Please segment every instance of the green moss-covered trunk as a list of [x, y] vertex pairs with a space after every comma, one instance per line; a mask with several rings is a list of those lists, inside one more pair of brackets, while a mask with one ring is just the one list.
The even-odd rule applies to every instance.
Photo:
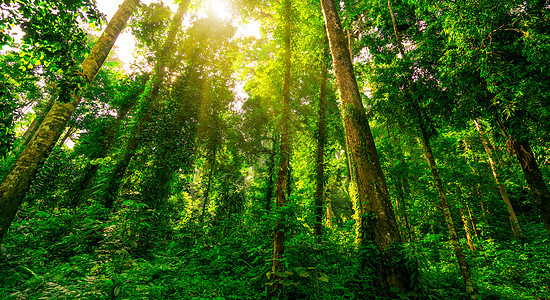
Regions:
[[[280, 157], [278, 173], [276, 184], [276, 203], [277, 207], [282, 207], [286, 205], [287, 187], [290, 170], [290, 159], [292, 148], [290, 138], [290, 91], [291, 69], [291, 39], [290, 18], [292, 2], [289, 0], [284, 0], [283, 4], [284, 26], [284, 55], [283, 59], [284, 71], [284, 79], [282, 95], [282, 114], [280, 124], [281, 139], [280, 142]], [[273, 259], [271, 280], [273, 284], [272, 286], [271, 297], [275, 297], [279, 293], [281, 286], [281, 277], [275, 273], [280, 272], [284, 270], [284, 266], [281, 261], [284, 253], [285, 247], [284, 243], [285, 239], [285, 232], [282, 224], [284, 220], [280, 219], [275, 226], [274, 232], [273, 249]]]
[[[76, 180], [72, 187], [69, 197], [69, 207], [76, 207], [86, 192], [90, 183], [98, 171], [100, 165], [89, 162], [82, 173], [83, 175]], [[121, 107], [116, 118], [112, 123], [110, 127], [106, 132], [106, 136], [104, 140], [104, 144], [99, 156], [90, 158], [92, 159], [105, 157], [109, 152], [120, 129], [122, 121], [126, 118], [127, 114], [137, 101], [137, 97], [134, 95], [130, 96], [134, 96], [125, 106]]]
[[550, 192], [543, 177], [534, 153], [527, 138], [525, 137], [518, 137], [518, 133], [512, 134], [499, 118], [497, 120], [497, 124], [507, 140], [507, 145], [517, 158], [522, 170], [529, 189], [532, 195], [534, 203], [539, 210], [539, 212], [547, 233], [550, 237]]
[[46, 106], [40, 114], [40, 115], [35, 118], [29, 126], [25, 132], [22, 137], [20, 149], [22, 148], [24, 149], [40, 125], [43, 121], [45, 117], [49, 112], [55, 103], [56, 97], [52, 95]]
[[268, 172], [267, 177], [268, 175], [266, 190], [265, 204], [265, 208], [268, 214], [271, 209], [271, 206], [273, 194], [273, 184], [274, 186], [273, 174], [275, 167], [275, 159], [276, 155], [275, 142], [275, 134], [274, 134], [271, 140], [272, 140], [270, 153], [268, 165]]
[[[19, 207], [31, 181], [38, 171], [40, 164], [47, 156], [63, 132], [80, 101], [80, 96], [74, 96], [72, 102], [66, 103], [55, 103], [13, 166], [0, 185], [0, 241], [6, 233]], [[125, 26], [130, 16], [134, 12], [139, 0], [126, 0], [120, 7], [109, 23], [99, 40], [95, 44], [90, 54], [81, 65], [83, 77], [86, 82], [91, 83], [106, 59], [119, 34]], [[79, 95], [79, 91], [75, 91], [74, 95]]]
[[402, 243], [384, 176], [381, 167], [374, 141], [362, 103], [345, 35], [340, 22], [336, 5], [332, 0], [321, 0], [338, 87], [342, 103], [341, 107], [352, 166], [353, 177], [357, 185], [359, 204], [362, 212], [360, 217], [364, 235], [376, 245], [381, 255], [378, 261], [380, 280], [383, 285], [400, 289], [405, 292], [411, 290], [409, 270], [405, 267], [400, 253], [396, 250]]

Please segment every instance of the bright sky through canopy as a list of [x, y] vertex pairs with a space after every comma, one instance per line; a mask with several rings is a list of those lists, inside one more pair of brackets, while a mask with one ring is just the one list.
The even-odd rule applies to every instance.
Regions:
[[[199, 15], [204, 14], [206, 17], [206, 10], [212, 9], [218, 18], [228, 21], [232, 19], [232, 23], [237, 27], [237, 36], [253, 36], [257, 38], [261, 38], [260, 27], [260, 22], [251, 19], [248, 24], [243, 24], [233, 14], [229, 8], [227, 1], [221, 0], [209, 0], [204, 1], [198, 13]], [[133, 35], [126, 29], [118, 38], [115, 44], [116, 48], [115, 50], [120, 60], [125, 64], [124, 69], [129, 70], [130, 64], [136, 59], [132, 56], [135, 48], [135, 43]], [[116, 12], [120, 4], [122, 4], [124, 0], [97, 0], [97, 6], [100, 11], [106, 15], [107, 20], [110, 20]], [[178, 5], [170, 1], [163, 2], [169, 6], [175, 13]], [[142, 0], [141, 3], [145, 5], [161, 1], [157, 0]]]

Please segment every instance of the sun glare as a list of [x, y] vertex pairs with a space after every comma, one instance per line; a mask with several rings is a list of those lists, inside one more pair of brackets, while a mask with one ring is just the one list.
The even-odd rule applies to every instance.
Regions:
[[211, 0], [209, 4], [211, 8], [219, 19], [228, 20], [232, 17], [232, 14], [226, 2], [224, 1], [215, 0]]

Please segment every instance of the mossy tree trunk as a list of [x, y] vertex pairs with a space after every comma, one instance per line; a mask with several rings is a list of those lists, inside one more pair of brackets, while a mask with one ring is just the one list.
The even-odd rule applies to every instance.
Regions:
[[[6, 233], [13, 219], [32, 180], [36, 174], [41, 164], [46, 158], [64, 130], [80, 101], [81, 91], [74, 91], [73, 101], [66, 103], [55, 103], [13, 166], [0, 185], [0, 241]], [[90, 54], [81, 65], [83, 79], [88, 83], [92, 82], [106, 59], [119, 34], [125, 26], [130, 16], [134, 12], [139, 0], [126, 0], [118, 9], [100, 38], [93, 47]]]
[[385, 177], [382, 171], [374, 141], [361, 99], [345, 35], [341, 25], [336, 4], [331, 0], [321, 0], [327, 33], [329, 39], [337, 83], [342, 103], [341, 108], [344, 123], [346, 138], [352, 164], [353, 178], [357, 185], [357, 199], [361, 211], [360, 222], [364, 236], [376, 245], [381, 256], [378, 262], [380, 281], [385, 286], [397, 288], [405, 292], [411, 290], [409, 269], [402, 265], [402, 259], [396, 247], [402, 244], [387, 188]]
[[274, 133], [271, 139], [271, 148], [269, 151], [270, 155], [269, 156], [268, 169], [268, 173], [267, 175], [268, 177], [266, 189], [265, 206], [265, 208], [268, 214], [270, 213], [273, 195], [273, 184], [274, 186], [273, 174], [275, 167], [275, 159], [276, 155], [275, 140], [276, 136]]
[[[19, 149], [23, 148], [24, 149], [40, 125], [43, 121], [45, 117], [49, 112], [55, 103], [56, 99], [55, 95], [51, 95], [49, 100], [42, 112], [41, 112], [39, 116], [35, 117], [35, 118], [29, 126], [23, 135], [21, 141], [21, 145]], [[55, 85], [54, 83], [54, 87], [55, 89]]]
[[[291, 18], [292, 0], [283, 0], [284, 36], [284, 55], [283, 59], [284, 73], [284, 79], [282, 95], [282, 114], [279, 129], [281, 134], [280, 147], [280, 157], [276, 187], [276, 204], [278, 208], [285, 206], [288, 189], [288, 185], [290, 169], [290, 157], [292, 152], [292, 148], [290, 138], [290, 91], [291, 69]], [[283, 224], [284, 220], [282, 216], [275, 226], [274, 230], [272, 275], [271, 276], [272, 286], [271, 297], [276, 297], [280, 290], [281, 286], [281, 277], [274, 273], [284, 271], [284, 266], [281, 262], [285, 248], [284, 242], [285, 238], [285, 233]]]

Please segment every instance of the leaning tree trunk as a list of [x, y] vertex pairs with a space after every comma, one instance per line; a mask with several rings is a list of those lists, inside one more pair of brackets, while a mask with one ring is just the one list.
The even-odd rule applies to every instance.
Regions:
[[461, 207], [459, 207], [459, 212], [460, 210], [461, 217], [467, 240], [471, 252], [474, 252], [475, 248], [472, 237], [470, 225], [471, 224], [469, 219], [468, 218], [465, 214], [464, 209]]
[[445, 190], [441, 179], [439, 175], [437, 167], [432, 151], [425, 123], [423, 117], [420, 112], [418, 105], [413, 105], [417, 115], [417, 123], [418, 121], [421, 135], [421, 142], [423, 145], [425, 152], [425, 158], [431, 169], [432, 174], [435, 186], [436, 186], [447, 226], [450, 234], [450, 239], [454, 249], [455, 254], [457, 258], [462, 275], [466, 290], [470, 297], [470, 299], [477, 299], [471, 279], [470, 271], [461, 247], [459, 241], [455, 226], [452, 218]]
[[497, 122], [500, 128], [506, 137], [510, 148], [518, 160], [523, 172], [535, 204], [539, 210], [542, 219], [547, 233], [550, 237], [550, 194], [538, 165], [533, 151], [528, 141], [524, 139], [518, 139], [514, 137], [509, 133], [501, 122]]
[[159, 96], [166, 72], [174, 46], [177, 34], [181, 27], [183, 15], [187, 9], [189, 0], [182, 0], [175, 15], [172, 20], [169, 31], [163, 46], [157, 56], [157, 61], [149, 87], [147, 87], [141, 97], [141, 101], [138, 112], [138, 117], [122, 153], [122, 158], [120, 158], [112, 169], [109, 179], [106, 184], [103, 202], [107, 207], [112, 207], [117, 196], [124, 176], [128, 167], [140, 144], [143, 133], [154, 114], [155, 106]]
[[502, 199], [505, 204], [507, 208], [509, 220], [511, 224], [512, 231], [515, 237], [519, 237], [522, 236], [522, 231], [507, 192], [506, 188], [500, 181], [495, 161], [494, 161], [491, 148], [489, 142], [485, 137], [485, 135], [477, 119], [474, 119], [475, 126], [479, 134], [486, 153], [488, 158], [492, 173]]
[[[108, 154], [112, 146], [116, 136], [120, 132], [121, 123], [126, 117], [127, 114], [137, 101], [136, 95], [132, 93], [131, 95], [125, 97], [131, 97], [129, 102], [121, 107], [120, 107], [116, 118], [107, 130], [102, 149], [99, 156], [90, 158], [90, 159], [103, 158]], [[99, 170], [100, 164], [92, 164], [89, 161], [82, 173], [83, 175], [76, 180], [71, 189], [68, 204], [71, 207], [76, 207], [84, 195], [91, 181]], [[138, 94], [142, 93], [145, 86], [141, 84]], [[145, 78], [149, 78], [149, 75], [145, 75]]]
[[23, 135], [21, 141], [21, 145], [17, 148], [20, 149], [24, 149], [27, 145], [36, 131], [43, 121], [45, 117], [49, 112], [53, 106], [55, 102], [56, 98], [53, 94], [52, 96], [51, 94], [50, 99], [43, 110], [32, 122]]
[[345, 35], [341, 25], [336, 4], [331, 0], [321, 0], [327, 33], [329, 39], [336, 77], [342, 103], [341, 107], [347, 141], [349, 147], [354, 179], [357, 184], [358, 198], [361, 210], [361, 223], [367, 238], [374, 242], [381, 255], [378, 266], [380, 280], [383, 285], [397, 288], [405, 292], [412, 290], [410, 282], [411, 277], [408, 269], [402, 265], [403, 259], [397, 249], [402, 243], [392, 207], [384, 175], [382, 171], [374, 141], [362, 103]]
[[328, 64], [330, 61], [330, 54], [327, 41], [325, 39], [325, 45], [324, 56], [321, 65], [321, 74], [320, 79], [321, 79], [319, 104], [318, 115], [317, 142], [316, 173], [316, 183], [315, 206], [315, 233], [318, 237], [322, 235], [322, 220], [325, 189], [324, 166], [325, 168], [324, 158], [327, 130], [325, 113], [326, 109], [327, 92]]
[[[292, 150], [290, 139], [290, 91], [291, 69], [291, 18], [292, 0], [283, 0], [284, 29], [284, 69], [283, 97], [282, 114], [280, 124], [281, 139], [280, 142], [280, 157], [277, 181], [276, 184], [276, 204], [278, 208], [285, 206], [290, 164], [290, 158]], [[280, 290], [281, 284], [281, 277], [275, 274], [284, 270], [284, 266], [281, 261], [284, 251], [284, 239], [285, 235], [283, 223], [285, 219], [280, 219], [275, 226], [274, 232], [273, 251], [273, 259], [271, 280], [273, 284], [270, 297], [276, 297]]]
[[[81, 99], [81, 91], [74, 91], [72, 103], [55, 103], [50, 111], [0, 185], [0, 242], [7, 231], [19, 207], [32, 179], [36, 174], [42, 161], [46, 158], [64, 130]], [[83, 78], [87, 83], [91, 83], [103, 64], [116, 40], [119, 34], [125, 26], [140, 0], [126, 0], [118, 9], [100, 38], [93, 47], [90, 54], [81, 65]]]

